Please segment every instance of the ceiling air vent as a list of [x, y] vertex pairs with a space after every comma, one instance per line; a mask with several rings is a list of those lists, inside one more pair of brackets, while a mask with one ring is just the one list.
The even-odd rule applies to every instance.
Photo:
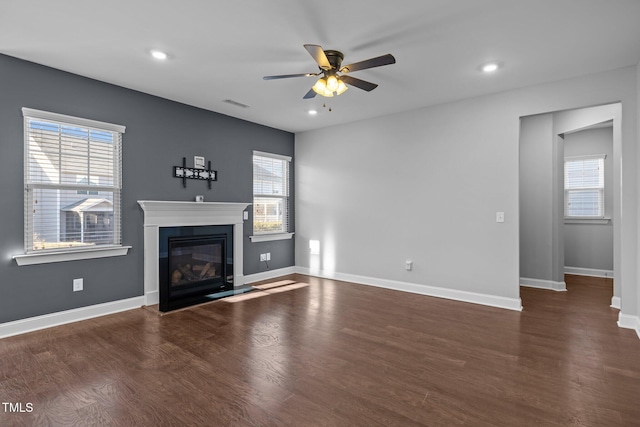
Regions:
[[242, 108], [249, 108], [249, 106], [233, 100], [229, 99], [225, 99], [223, 102], [236, 106]]

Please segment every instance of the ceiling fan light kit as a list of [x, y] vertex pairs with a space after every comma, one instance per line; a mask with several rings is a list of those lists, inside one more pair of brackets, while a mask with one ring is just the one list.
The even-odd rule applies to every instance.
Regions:
[[322, 96], [327, 97], [332, 97], [335, 95], [339, 95], [345, 92], [348, 88], [342, 80], [335, 76], [333, 75], [326, 78], [321, 78], [316, 82], [312, 88], [315, 93]]
[[380, 66], [393, 64], [396, 62], [394, 57], [390, 54], [385, 55], [354, 63], [344, 66], [341, 65], [344, 56], [341, 52], [334, 50], [324, 50], [321, 46], [306, 44], [304, 47], [314, 59], [320, 68], [320, 72], [316, 73], [290, 74], [286, 75], [264, 76], [263, 79], [268, 80], [297, 77], [308, 77], [312, 76], [316, 77], [322, 75], [316, 82], [303, 98], [308, 99], [315, 97], [317, 94], [326, 97], [331, 97], [339, 95], [345, 92], [348, 88], [347, 84], [354, 86], [366, 91], [370, 91], [376, 88], [377, 84], [372, 83], [346, 75], [347, 73]]

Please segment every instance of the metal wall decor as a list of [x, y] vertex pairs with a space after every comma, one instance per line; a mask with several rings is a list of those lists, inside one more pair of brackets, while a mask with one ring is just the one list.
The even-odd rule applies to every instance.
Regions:
[[182, 166], [173, 166], [173, 176], [182, 179], [183, 183], [183, 187], [186, 188], [186, 180], [189, 179], [205, 180], [208, 181], [208, 189], [211, 189], [211, 181], [217, 181], [217, 171], [211, 169], [211, 161], [208, 161], [208, 165], [207, 169], [191, 167], [186, 167], [186, 159], [184, 156], [183, 159]]

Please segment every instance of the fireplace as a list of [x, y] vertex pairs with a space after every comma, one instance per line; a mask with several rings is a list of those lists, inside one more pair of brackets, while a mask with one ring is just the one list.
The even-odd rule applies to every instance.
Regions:
[[[138, 202], [144, 213], [144, 289], [145, 305], [160, 304], [160, 288], [166, 285], [165, 281], [170, 283], [168, 261], [168, 237], [214, 236], [222, 234], [226, 235], [225, 257], [226, 261], [226, 281], [228, 288], [240, 288], [244, 285], [243, 266], [243, 226], [244, 218], [243, 211], [251, 204], [247, 203], [215, 202], [156, 201], [142, 200]], [[194, 303], [207, 299], [207, 294], [193, 296]], [[186, 285], [183, 293], [196, 292], [187, 289], [190, 285]], [[188, 296], [181, 302], [187, 305]]]
[[159, 262], [159, 310], [164, 312], [210, 300], [218, 293], [233, 289], [233, 228], [229, 226], [200, 226], [198, 227], [164, 227], [160, 229], [159, 237], [160, 241]]
[[173, 290], [183, 289], [187, 287], [209, 283], [225, 282], [226, 273], [226, 264], [225, 260], [226, 246], [226, 235], [214, 236], [168, 238], [168, 250], [169, 288]]

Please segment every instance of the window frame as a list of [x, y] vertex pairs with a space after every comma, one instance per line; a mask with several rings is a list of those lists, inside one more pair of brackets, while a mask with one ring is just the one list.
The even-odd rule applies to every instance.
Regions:
[[[13, 257], [18, 265], [26, 265], [126, 255], [131, 247], [122, 245], [122, 229], [121, 224], [122, 212], [120, 198], [122, 187], [122, 136], [125, 132], [125, 126], [33, 109], [22, 107], [24, 132], [24, 222], [23, 226], [24, 234], [24, 253], [14, 255]], [[113, 165], [113, 184], [101, 186], [87, 184], [86, 186], [61, 183], [31, 182], [30, 177], [29, 138], [30, 134], [27, 127], [31, 120], [39, 120], [51, 122], [61, 126], [73, 126], [85, 128], [89, 130], [113, 133], [117, 134], [116, 149]], [[114, 244], [103, 244], [87, 247], [55, 248], [51, 249], [33, 249], [33, 224], [30, 220], [30, 213], [33, 209], [33, 191], [37, 189], [41, 189], [81, 191], [86, 190], [88, 195], [90, 191], [106, 191], [113, 192], [115, 202], [117, 193], [118, 202], [114, 204], [113, 214], [119, 218], [114, 222]]]
[[[606, 214], [605, 191], [606, 191], [605, 176], [605, 164], [606, 154], [596, 154], [594, 155], [589, 155], [565, 157], [564, 162], [564, 218], [568, 221], [578, 221], [603, 220], [607, 219]], [[601, 180], [596, 186], [585, 186], [574, 188], [567, 188], [567, 163], [574, 162], [581, 162], [586, 160], [598, 160], [602, 169], [599, 173]], [[582, 191], [598, 191], [598, 204], [602, 211], [597, 215], [568, 215], [569, 211], [569, 194], [572, 192], [579, 192]]]
[[[290, 218], [291, 204], [291, 164], [292, 158], [288, 156], [260, 151], [254, 150], [252, 156], [252, 167], [255, 167], [255, 163], [256, 157], [262, 157], [286, 162], [286, 181], [283, 196], [271, 194], [263, 194], [255, 192], [255, 174], [252, 173], [253, 216], [252, 221], [252, 231], [253, 235], [250, 236], [251, 241], [254, 242], [278, 240], [291, 239], [294, 234], [290, 229], [291, 225]], [[255, 209], [258, 204], [255, 200], [259, 198], [271, 198], [281, 200], [285, 210], [282, 214], [283, 216], [283, 230], [271, 231], [256, 231], [256, 220]]]

